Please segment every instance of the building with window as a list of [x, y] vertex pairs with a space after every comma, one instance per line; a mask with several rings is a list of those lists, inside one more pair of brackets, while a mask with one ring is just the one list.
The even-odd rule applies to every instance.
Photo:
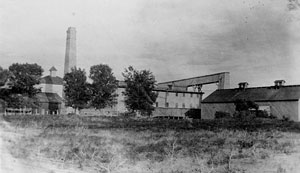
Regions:
[[235, 111], [235, 107], [234, 103], [237, 99], [241, 99], [254, 101], [258, 105], [260, 110], [265, 110], [269, 114], [277, 117], [282, 119], [283, 116], [288, 117], [292, 120], [296, 121], [300, 121], [300, 85], [284, 85], [285, 81], [283, 80], [277, 80], [273, 86], [259, 87], [248, 88], [248, 83], [244, 82], [239, 84], [239, 88], [230, 89], [216, 90], [202, 101], [201, 110], [201, 117], [205, 119], [213, 119], [217, 111], [230, 113], [232, 115]]
[[63, 79], [60, 77], [56, 76], [56, 71], [57, 71], [55, 67], [51, 67], [49, 71], [50, 71], [50, 75], [44, 76], [46, 77], [41, 78], [40, 83], [37, 87], [37, 88], [41, 88], [41, 93], [39, 93], [35, 96], [39, 104], [39, 108], [38, 109], [34, 109], [33, 112], [35, 114], [58, 114], [62, 113], [64, 107], [63, 92]]

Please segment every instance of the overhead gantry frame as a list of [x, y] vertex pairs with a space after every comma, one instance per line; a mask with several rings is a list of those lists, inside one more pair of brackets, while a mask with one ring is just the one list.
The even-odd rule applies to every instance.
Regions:
[[188, 91], [188, 87], [194, 87], [194, 89], [197, 89], [200, 94], [199, 103], [199, 107], [197, 108], [201, 108], [202, 97], [203, 93], [201, 89], [203, 85], [215, 83], [218, 85], [218, 89], [229, 89], [230, 87], [230, 79], [229, 72], [221, 72], [223, 73], [219, 73], [208, 75], [195, 77], [184, 79], [177, 80], [166, 82], [158, 83], [157, 86], [158, 89], [162, 89], [167, 91]]
[[230, 79], [229, 72], [220, 72], [222, 73], [218, 73], [209, 75], [195, 77], [177, 80], [159, 83], [158, 83], [157, 87], [160, 88], [164, 88], [173, 90], [174, 89], [178, 89], [180, 88], [187, 91], [188, 87], [198, 87], [201, 91], [202, 85], [217, 83], [218, 87], [218, 89], [229, 89], [230, 87]]

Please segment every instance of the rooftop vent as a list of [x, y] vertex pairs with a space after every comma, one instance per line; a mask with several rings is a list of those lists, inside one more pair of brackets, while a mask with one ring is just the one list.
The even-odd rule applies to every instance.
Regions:
[[242, 82], [237, 85], [239, 85], [239, 89], [243, 89], [247, 88], [249, 84], [246, 82]]
[[175, 85], [173, 81], [172, 84], [168, 84], [167, 87], [168, 85], [168, 90], [173, 90], [173, 89]]
[[52, 77], [56, 77], [56, 71], [57, 71], [55, 67], [54, 66], [49, 69], [50, 73], [51, 78]]
[[284, 86], [285, 82], [285, 80], [276, 80], [275, 79], [274, 84], [276, 88], [283, 86]]

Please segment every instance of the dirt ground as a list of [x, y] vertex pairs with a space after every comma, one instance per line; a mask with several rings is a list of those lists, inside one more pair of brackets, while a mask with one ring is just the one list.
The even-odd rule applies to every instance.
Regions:
[[[75, 166], [66, 166], [62, 163], [56, 161], [52, 161], [44, 158], [37, 159], [38, 157], [33, 159], [29, 158], [23, 159], [14, 157], [9, 149], [14, 143], [12, 142], [16, 141], [25, 135], [31, 135], [38, 132], [33, 129], [21, 133], [10, 126], [6, 121], [0, 120], [0, 149], [1, 153], [0, 158], [0, 173], [75, 173], [90, 172], [87, 170], [81, 170]], [[240, 172], [255, 173], [300, 173], [300, 134], [295, 134], [287, 133], [286, 136], [292, 138], [295, 146], [291, 154], [275, 154], [264, 160], [261, 160], [254, 164], [240, 161], [234, 164], [242, 164], [246, 170]]]

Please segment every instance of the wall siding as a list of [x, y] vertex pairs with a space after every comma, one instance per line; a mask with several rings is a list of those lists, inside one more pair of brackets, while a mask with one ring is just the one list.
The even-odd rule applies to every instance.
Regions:
[[231, 114], [233, 114], [235, 111], [235, 105], [232, 103], [202, 103], [201, 108], [201, 118], [204, 119], [214, 119], [215, 117], [215, 113], [218, 111], [227, 112]]
[[[158, 107], [166, 108], [165, 104], [166, 102], [170, 105], [167, 107], [172, 108], [176, 108], [176, 102], [178, 106], [177, 108], [198, 108], [199, 105], [200, 93], [193, 93], [191, 98], [191, 93], [184, 93], [185, 96], [184, 97], [182, 92], [178, 92], [176, 97], [176, 93], [174, 92], [158, 91], [158, 96], [156, 102], [158, 103]], [[185, 105], [185, 107], [183, 107], [183, 102]]]
[[61, 97], [62, 97], [63, 89], [63, 85], [47, 84], [41, 84], [37, 87], [41, 87], [41, 92], [52, 93], [56, 93]]
[[[300, 106], [299, 101], [279, 101], [275, 102], [255, 102], [260, 106], [270, 106], [271, 112], [271, 114], [279, 118], [281, 118], [284, 116], [288, 117], [292, 120], [295, 121], [299, 121], [299, 113], [300, 115], [299, 108]], [[213, 119], [215, 116], [216, 111], [229, 112], [227, 113], [233, 114], [235, 111], [235, 107], [233, 103], [202, 103], [201, 109], [201, 117], [204, 119]]]
[[152, 114], [155, 117], [163, 116], [178, 117], [185, 117], [185, 114], [188, 110], [189, 112], [189, 109], [177, 108], [155, 108], [155, 109]]
[[279, 118], [281, 118], [284, 116], [288, 117], [292, 120], [295, 121], [299, 121], [298, 115], [299, 117], [298, 110], [299, 102], [297, 101], [279, 101], [277, 102], [259, 102], [256, 104], [264, 106], [270, 106], [271, 112], [271, 114]]
[[300, 121], [300, 98], [298, 101], [298, 121]]

